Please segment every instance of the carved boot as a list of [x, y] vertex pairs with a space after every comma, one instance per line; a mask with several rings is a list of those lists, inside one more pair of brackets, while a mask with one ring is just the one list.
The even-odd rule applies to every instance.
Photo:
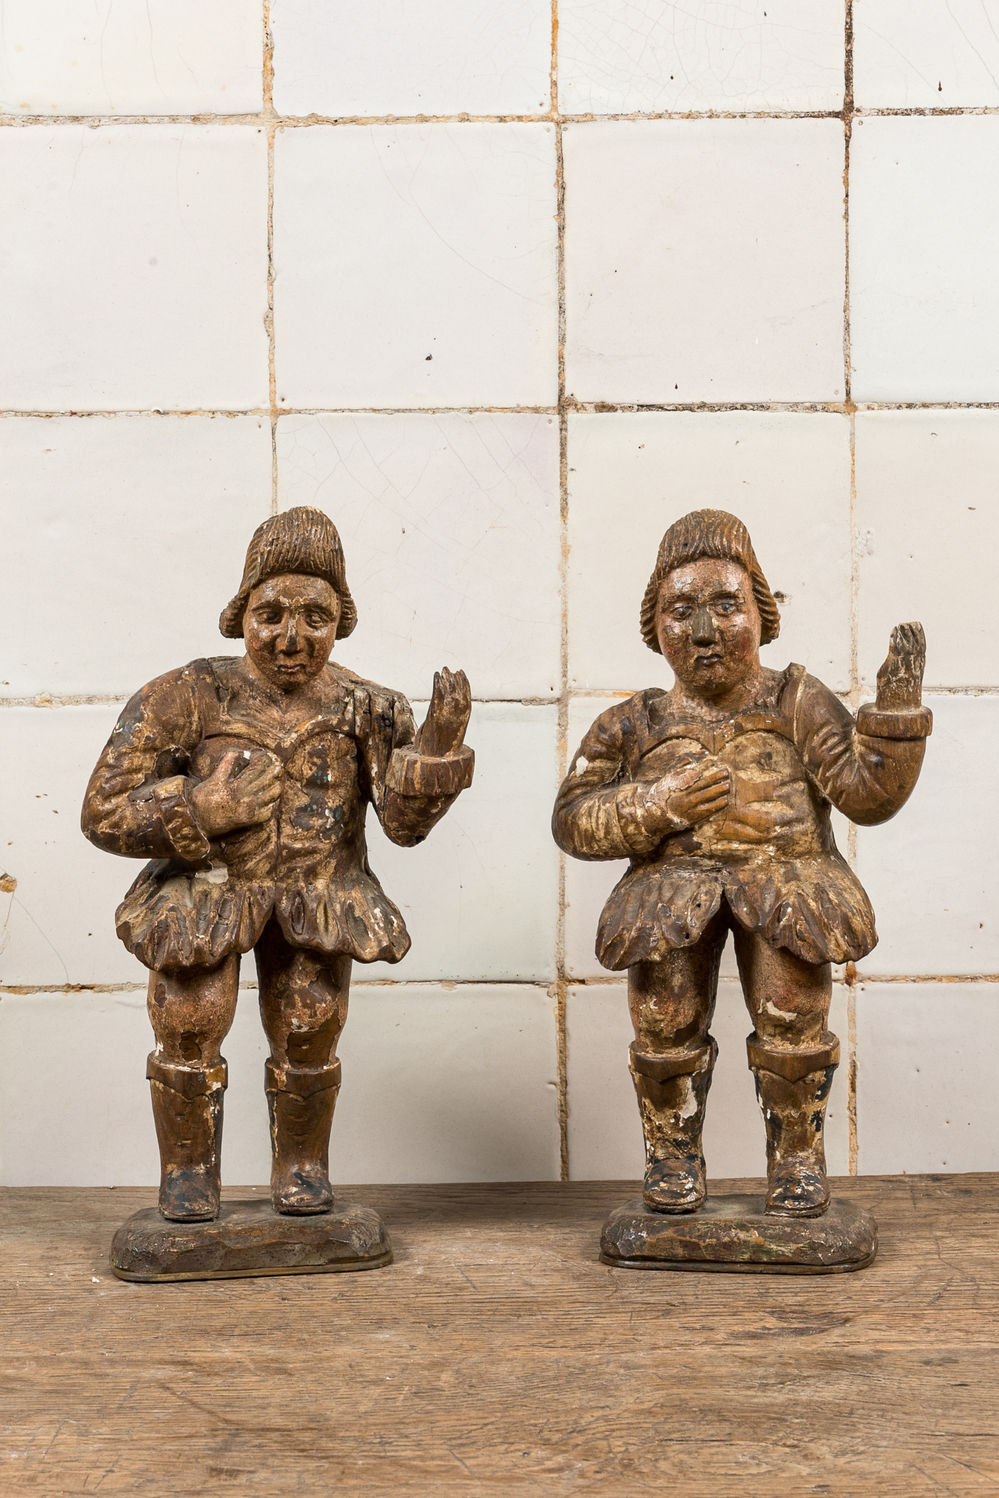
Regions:
[[670, 1213], [694, 1212], [702, 1205], [706, 1194], [705, 1162], [702, 1151], [702, 1132], [705, 1106], [718, 1046], [710, 1036], [707, 1044], [695, 1050], [678, 1050], [658, 1055], [641, 1052], [632, 1044], [630, 1066], [638, 1098], [646, 1146], [647, 1163], [643, 1195], [645, 1203], [653, 1210]]
[[807, 1050], [781, 1050], [757, 1039], [755, 1032], [747, 1040], [750, 1064], [755, 1076], [757, 1094], [764, 1117], [767, 1141], [768, 1183], [766, 1213], [810, 1217], [819, 1216], [827, 1210], [830, 1197], [825, 1167], [823, 1128], [827, 1101], [840, 1053], [838, 1038], [829, 1035], [827, 1045]]
[[341, 1073], [339, 1059], [327, 1067], [315, 1068], [280, 1067], [270, 1060], [265, 1063], [265, 1084], [270, 1114], [272, 1150], [271, 1198], [275, 1211], [287, 1214], [316, 1214], [329, 1211], [333, 1203], [333, 1193], [328, 1172], [329, 1140]]
[[223, 1097], [227, 1082], [227, 1067], [224, 1059], [212, 1066], [167, 1063], [153, 1053], [148, 1057], [146, 1074], [151, 1086], [152, 1104], [161, 1162], [159, 1210], [170, 1221], [193, 1221], [212, 1220], [218, 1216], [220, 1203], [220, 1160], [223, 1114]]

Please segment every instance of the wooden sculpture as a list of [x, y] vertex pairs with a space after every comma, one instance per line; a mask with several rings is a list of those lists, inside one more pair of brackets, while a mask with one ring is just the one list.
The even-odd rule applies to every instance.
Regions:
[[[632, 860], [602, 911], [595, 947], [601, 964], [614, 971], [626, 969], [635, 1037], [630, 1060], [648, 1154], [642, 1199], [605, 1228], [604, 1257], [610, 1262], [770, 1265], [857, 1267], [874, 1255], [873, 1223], [847, 1211], [824, 1229], [795, 1226], [825, 1215], [829, 1204], [822, 1122], [841, 1047], [827, 1027], [832, 988], [831, 963], [857, 962], [877, 941], [871, 903], [833, 841], [830, 806], [860, 825], [878, 824], [898, 813], [916, 784], [932, 719], [920, 698], [926, 645], [920, 624], [898, 625], [878, 677], [877, 701], [860, 708], [856, 722], [838, 698], [798, 664], [777, 672], [760, 665], [759, 648], [778, 638], [780, 615], [743, 523], [723, 511], [702, 510], [681, 518], [665, 533], [641, 609], [642, 638], [675, 672], [673, 689], [648, 688], [600, 715], [582, 742], [558, 794], [552, 827], [559, 846], [577, 858]], [[747, 1207], [707, 1211], [702, 1127], [717, 1047], [709, 1033], [722, 951], [730, 931], [753, 1028], [747, 1047], [766, 1130], [768, 1186], [761, 1214]], [[701, 1214], [698, 1223], [676, 1223], [675, 1214]]]
[[[126, 706], [90, 780], [83, 811], [83, 831], [96, 846], [126, 857], [151, 858], [117, 909], [117, 933], [149, 971], [148, 1010], [156, 1041], [147, 1068], [161, 1161], [157, 1245], [165, 1243], [162, 1218], [180, 1224], [216, 1221], [220, 1211], [220, 1154], [227, 1067], [219, 1049], [235, 1017], [241, 954], [255, 950], [262, 1020], [271, 1052], [264, 1071], [272, 1140], [271, 1202], [275, 1213], [288, 1218], [330, 1214], [329, 1138], [341, 1074], [335, 1048], [345, 1021], [352, 962], [399, 961], [411, 945], [402, 917], [368, 866], [364, 822], [369, 801], [389, 838], [405, 847], [420, 843], [472, 779], [473, 753], [462, 743], [471, 707], [465, 673], [438, 673], [425, 723], [417, 732], [407, 699], [328, 661], [335, 641], [350, 634], [356, 622], [339, 535], [322, 511], [295, 507], [264, 522], [251, 539], [241, 586], [219, 620], [224, 637], [245, 640], [246, 655], [196, 660], [145, 685]], [[189, 1240], [223, 1264], [217, 1272], [246, 1272], [255, 1253], [271, 1269], [284, 1253], [290, 1267], [315, 1268], [317, 1233], [279, 1234], [287, 1246], [274, 1250], [275, 1225], [258, 1215], [243, 1236], [243, 1258], [219, 1255], [217, 1236], [203, 1231]], [[148, 1248], [149, 1214], [142, 1214], [145, 1247], [129, 1246], [131, 1269], [152, 1252], [160, 1277], [179, 1277], [183, 1252]], [[354, 1257], [384, 1262], [389, 1250], [374, 1213], [376, 1241]], [[340, 1242], [334, 1267], [344, 1267], [352, 1251]], [[355, 1222], [346, 1236], [358, 1248]]]

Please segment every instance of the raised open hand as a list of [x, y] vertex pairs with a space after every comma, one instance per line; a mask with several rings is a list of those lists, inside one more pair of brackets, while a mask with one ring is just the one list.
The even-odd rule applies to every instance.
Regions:
[[920, 622], [897, 624], [892, 631], [888, 655], [878, 672], [876, 708], [885, 712], [910, 710], [920, 707], [922, 682], [925, 665], [925, 635]]
[[280, 766], [268, 752], [234, 749], [225, 754], [211, 775], [192, 790], [189, 797], [199, 828], [209, 838], [215, 838], [237, 829], [264, 823], [271, 818], [280, 795]]
[[471, 690], [466, 676], [463, 670], [454, 673], [445, 668], [435, 674], [432, 697], [425, 720], [417, 732], [414, 746], [418, 752], [432, 756], [441, 756], [454, 752], [462, 743], [471, 712]]

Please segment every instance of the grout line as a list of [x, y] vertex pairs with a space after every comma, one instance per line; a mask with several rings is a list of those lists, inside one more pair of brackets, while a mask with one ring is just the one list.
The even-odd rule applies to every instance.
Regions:
[[[445, 977], [428, 979], [352, 978], [350, 988], [414, 988], [451, 990], [461, 988], [518, 988], [544, 990], [550, 994], [554, 986], [550, 978]], [[848, 989], [848, 1004], [855, 1007], [857, 990], [862, 987], [865, 991], [882, 986], [999, 984], [999, 973], [957, 974], [885, 975], [866, 976], [856, 971], [851, 982], [850, 976], [834, 978], [834, 987]], [[144, 982], [121, 983], [0, 984], [0, 995], [18, 996], [82, 994], [144, 993], [148, 985]], [[582, 977], [566, 975], [564, 988], [620, 988], [626, 985], [626, 975], [622, 974]], [[742, 988], [738, 975], [726, 975], [719, 978], [720, 985]], [[246, 980], [239, 983], [239, 991], [257, 991], [257, 982]]]
[[[842, 113], [844, 136], [843, 194], [844, 292], [843, 321], [844, 408], [848, 414], [850, 462], [849, 520], [850, 544], [850, 710], [856, 715], [860, 698], [859, 663], [859, 565], [856, 502], [856, 417], [852, 397], [850, 267], [850, 176], [854, 102], [854, 31], [853, 0], [845, 0], [844, 27], [844, 96]], [[845, 970], [848, 989], [847, 1014], [847, 1068], [848, 1170], [850, 1175], [857, 1175], [858, 1144], [857, 1121], [857, 1086], [858, 1064], [856, 1037], [855, 965], [850, 962]], [[852, 871], [857, 872], [857, 825], [850, 822], [847, 837], [847, 858]]]
[[[568, 651], [568, 476], [565, 359], [566, 302], [565, 293], [565, 190], [562, 122], [558, 112], [558, 0], [551, 0], [551, 111], [555, 126], [556, 194], [556, 259], [558, 306], [557, 369], [559, 452], [559, 518], [560, 540], [559, 572], [560, 610], [560, 668], [556, 762], [559, 784], [565, 775], [568, 746], [569, 672]], [[567, 1182], [570, 1178], [568, 1135], [569, 1104], [567, 1070], [567, 985], [565, 947], [566, 854], [558, 849], [558, 896], [555, 937], [556, 982], [555, 986], [560, 1179]]]
[[[0, 128], [21, 129], [44, 127], [85, 127], [93, 129], [140, 125], [182, 125], [256, 128], [266, 124], [270, 111], [263, 110], [239, 113], [58, 114], [0, 114]], [[272, 110], [274, 122], [282, 129], [305, 129], [317, 127], [348, 127], [531, 123], [549, 125], [557, 115], [555, 102], [549, 111], [499, 114], [402, 114], [329, 116], [313, 113], [306, 115], [284, 115]], [[841, 120], [841, 110], [742, 110], [649, 111], [569, 113], [557, 117], [564, 123], [570, 125], [668, 121], [754, 121]], [[998, 106], [966, 105], [931, 107], [852, 107], [850, 112], [860, 118], [898, 117], [925, 118], [999, 116]]]
[[271, 443], [271, 514], [276, 514], [278, 510], [276, 355], [274, 316], [274, 173], [276, 117], [273, 107], [273, 38], [270, 25], [271, 0], [263, 0], [262, 24], [263, 28], [263, 84], [264, 106], [262, 116], [266, 126], [267, 159], [267, 308], [265, 323], [268, 341], [268, 378]]
[[[621, 701], [631, 696], [642, 688], [576, 688], [567, 683], [560, 692], [548, 697], [473, 696], [472, 702], [479, 705], [508, 705], [559, 709], [559, 733], [567, 735], [567, 723], [561, 716], [563, 700], [567, 708], [575, 700], [605, 699], [609, 701]], [[119, 706], [130, 700], [129, 694], [77, 694], [57, 695], [44, 692], [35, 695], [12, 697], [0, 696], [0, 710], [27, 707], [49, 710], [79, 706]], [[923, 698], [999, 698], [999, 686], [966, 685], [962, 686], [928, 686], [923, 689]], [[852, 688], [836, 694], [854, 709], [863, 687]], [[566, 622], [563, 611], [562, 656], [566, 657]], [[562, 569], [566, 570], [568, 549], [563, 537]], [[425, 699], [413, 695], [412, 703], [422, 703]], [[562, 588], [564, 592], [566, 584], [563, 578]]]
[[717, 414], [736, 411], [766, 414], [826, 414], [847, 415], [876, 412], [970, 410], [999, 411], [999, 401], [841, 401], [730, 401], [671, 403], [646, 403], [602, 401], [586, 402], [567, 397], [558, 405], [490, 405], [345, 407], [299, 407], [287, 405], [243, 408], [152, 408], [52, 409], [0, 408], [0, 419], [44, 421], [70, 417], [81, 420], [138, 417], [237, 419], [251, 417], [278, 419], [291, 416], [374, 415], [435, 416], [489, 414], [520, 414], [527, 415], [660, 413]]

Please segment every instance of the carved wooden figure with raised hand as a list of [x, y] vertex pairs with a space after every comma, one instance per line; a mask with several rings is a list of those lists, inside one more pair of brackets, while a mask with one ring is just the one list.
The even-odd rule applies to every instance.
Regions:
[[[823, 1143], [823, 1118], [841, 1047], [827, 1027], [832, 988], [831, 964], [860, 960], [877, 941], [871, 903], [832, 838], [830, 807], [863, 826], [884, 822], [900, 810], [915, 786], [932, 720], [920, 697], [926, 644], [920, 624], [897, 625], [878, 679], [877, 702], [861, 707], [856, 722], [836, 696], [797, 664], [777, 672], [761, 665], [759, 650], [778, 636], [780, 615], [743, 523], [725, 512], [704, 509], [677, 520], [663, 538], [641, 611], [642, 638], [674, 669], [672, 690], [648, 689], [601, 714], [584, 739], [558, 795], [552, 827], [562, 849], [581, 859], [631, 858], [631, 866], [608, 898], [599, 923], [596, 953], [605, 968], [627, 971], [635, 1037], [630, 1060], [648, 1154], [642, 1202], [607, 1223], [603, 1253], [608, 1262], [814, 1268], [855, 1267], [871, 1259], [876, 1241], [871, 1220], [807, 1227], [830, 1207]], [[753, 1029], [747, 1046], [766, 1129], [768, 1188], [761, 1210], [708, 1208], [701, 1135], [717, 1045], [709, 1034], [722, 950], [730, 932]], [[676, 1214], [699, 1214], [698, 1221], [676, 1222]]]
[[[345, 1021], [352, 962], [399, 961], [411, 945], [401, 914], [369, 870], [364, 819], [370, 802], [390, 840], [407, 847], [421, 841], [471, 781], [474, 755], [462, 742], [472, 704], [465, 673], [438, 673], [425, 723], [416, 731], [407, 699], [328, 661], [336, 639], [349, 635], [357, 622], [338, 532], [322, 511], [296, 507], [261, 524], [250, 543], [241, 587], [219, 619], [223, 636], [245, 639], [246, 655], [197, 660], [148, 684], [127, 704], [90, 780], [82, 826], [90, 841], [117, 855], [151, 858], [117, 910], [117, 935], [150, 971], [148, 1010], [157, 1042], [147, 1067], [161, 1160], [160, 1215], [174, 1223], [214, 1222], [220, 1211], [220, 1153], [227, 1070], [220, 1048], [235, 1016], [241, 954], [255, 950], [263, 1025], [271, 1048], [265, 1075], [273, 1154], [271, 1194], [274, 1211], [288, 1219], [329, 1215], [334, 1201], [328, 1170], [329, 1137], [341, 1074], [335, 1048]], [[384, 1236], [362, 1253], [355, 1224], [346, 1224], [335, 1263], [314, 1263], [323, 1223], [274, 1248], [274, 1222], [242, 1225], [245, 1253], [223, 1252], [210, 1231], [189, 1240], [224, 1266], [218, 1272], [269, 1268], [356, 1267], [348, 1259], [385, 1261]], [[140, 1250], [132, 1242], [129, 1262], [115, 1267], [143, 1278]], [[195, 1252], [177, 1249], [167, 1271]]]

